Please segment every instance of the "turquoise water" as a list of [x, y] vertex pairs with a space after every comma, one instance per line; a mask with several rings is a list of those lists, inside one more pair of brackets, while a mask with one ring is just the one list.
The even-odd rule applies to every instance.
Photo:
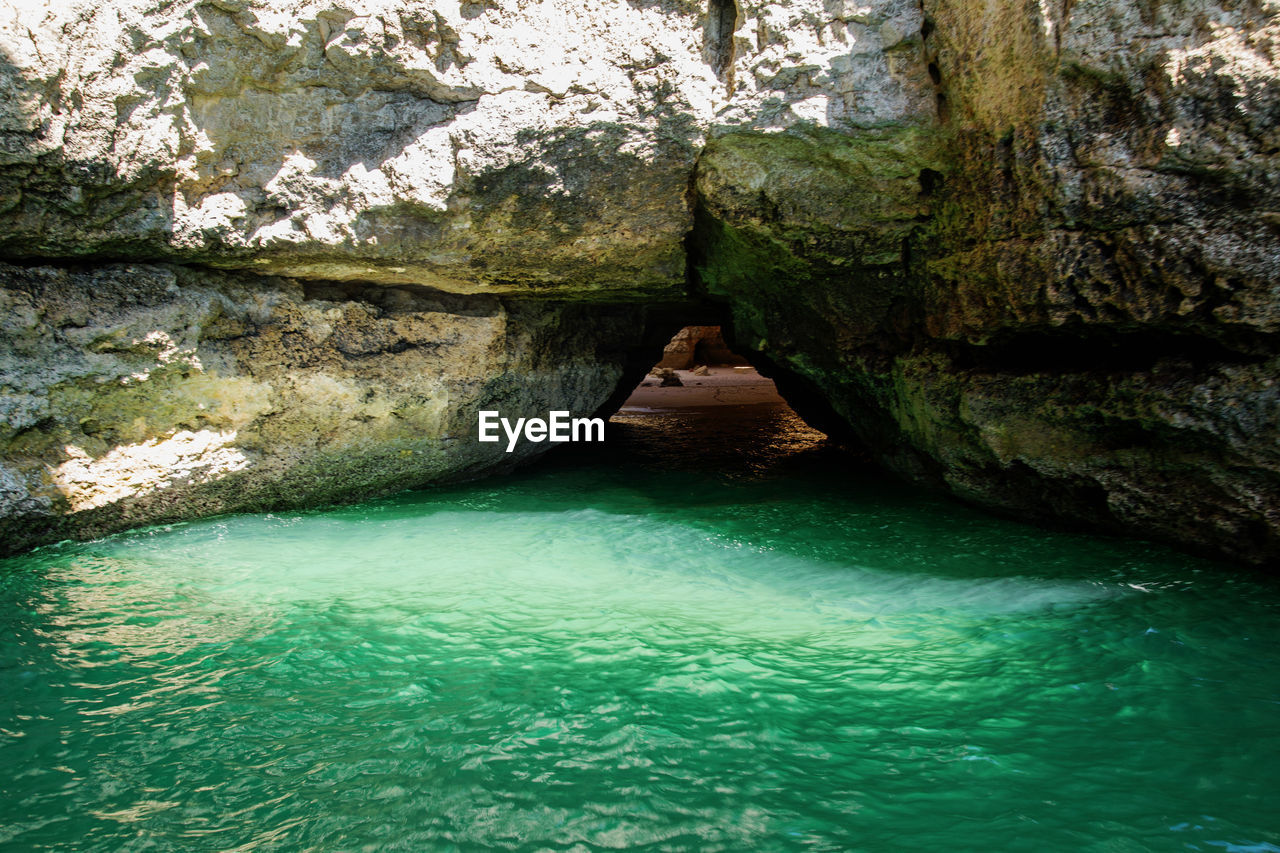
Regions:
[[1140, 543], [1056, 534], [992, 518], [893, 484], [850, 464], [780, 411], [761, 406], [730, 421], [723, 412], [630, 417], [608, 444], [510, 477], [323, 512], [229, 517], [45, 549], [0, 565], [0, 848], [16, 850], [1035, 850], [1280, 851], [1280, 590], [1274, 581]]

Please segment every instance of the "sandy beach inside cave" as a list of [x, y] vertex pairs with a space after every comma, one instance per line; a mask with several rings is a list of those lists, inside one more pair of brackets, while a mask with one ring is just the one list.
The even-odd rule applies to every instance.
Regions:
[[760, 375], [753, 367], [718, 366], [709, 368], [708, 376], [695, 375], [691, 370], [674, 370], [683, 385], [662, 387], [659, 378], [648, 375], [623, 404], [621, 412], [638, 413], [693, 407], [768, 404], [780, 404], [784, 402], [777, 392], [773, 381]]

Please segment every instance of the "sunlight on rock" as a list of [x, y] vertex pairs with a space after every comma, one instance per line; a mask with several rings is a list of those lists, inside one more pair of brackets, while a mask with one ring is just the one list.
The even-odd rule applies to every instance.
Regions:
[[108, 505], [124, 498], [149, 493], [176, 485], [206, 482], [246, 468], [251, 462], [243, 452], [231, 445], [237, 434], [234, 430], [222, 431], [202, 430], [197, 432], [182, 431], [167, 439], [155, 439], [139, 444], [118, 447], [96, 460], [79, 447], [70, 444], [64, 448], [68, 459], [51, 472], [54, 485], [68, 498], [74, 512]]
[[[180, 349], [169, 334], [160, 330], [153, 330], [143, 337], [132, 341], [134, 346], [155, 351], [157, 363], [154, 367], [160, 367], [175, 364], [185, 364], [200, 372], [204, 368], [194, 349]], [[120, 379], [120, 384], [127, 385], [133, 382], [142, 382], [151, 378], [152, 367], [131, 373]]]

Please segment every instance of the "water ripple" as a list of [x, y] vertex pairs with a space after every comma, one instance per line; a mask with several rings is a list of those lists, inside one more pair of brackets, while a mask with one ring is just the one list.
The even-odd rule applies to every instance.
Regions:
[[[680, 465], [637, 468], [621, 479], [595, 461], [552, 466], [501, 484], [460, 487], [321, 513], [227, 518], [46, 549], [0, 567], [0, 846], [24, 850], [921, 850], [1270, 850], [1280, 845], [1273, 795], [1280, 744], [1280, 596], [1275, 584], [1141, 544], [1050, 534], [984, 517], [871, 479], [852, 480], [828, 464], [776, 477], [767, 454], [752, 457], [749, 477], [691, 477]], [[799, 440], [780, 443], [791, 460], [814, 449]]]

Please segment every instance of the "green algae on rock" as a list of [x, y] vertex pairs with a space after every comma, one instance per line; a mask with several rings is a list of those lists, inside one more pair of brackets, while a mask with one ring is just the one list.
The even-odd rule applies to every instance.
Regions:
[[583, 415], [592, 413], [618, 384], [630, 342], [644, 325], [642, 308], [606, 308], [453, 297], [419, 289], [292, 281], [152, 265], [110, 265], [87, 269], [1, 267], [0, 387], [5, 390], [0, 445], [0, 541], [9, 552], [66, 536], [92, 536], [129, 526], [225, 512], [332, 502], [505, 468], [530, 456], [529, 444], [510, 454], [474, 440], [478, 409], [499, 408], [517, 417], [546, 411], [548, 405]]

